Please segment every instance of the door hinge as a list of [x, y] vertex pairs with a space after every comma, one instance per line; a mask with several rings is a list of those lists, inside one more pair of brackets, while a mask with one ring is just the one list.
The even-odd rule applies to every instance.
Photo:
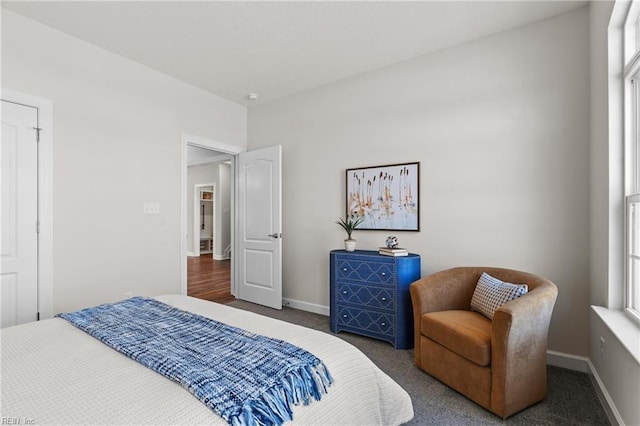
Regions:
[[38, 219], [36, 222], [36, 233], [40, 234], [38, 233], [40, 233], [40, 222]]
[[39, 142], [40, 142], [40, 133], [42, 130], [42, 128], [37, 127], [33, 127], [34, 130], [36, 130], [36, 141]]
[[39, 321], [40, 319], [40, 314], [41, 313], [37, 312], [37, 319], [35, 320]]

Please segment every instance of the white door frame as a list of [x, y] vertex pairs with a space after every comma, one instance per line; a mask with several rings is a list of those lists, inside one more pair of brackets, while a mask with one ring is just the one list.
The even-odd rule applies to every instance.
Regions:
[[[242, 152], [246, 151], [244, 148], [215, 141], [184, 133], [182, 133], [181, 168], [181, 233], [180, 266], [181, 294], [187, 295], [187, 195], [188, 191], [187, 184], [187, 151], [188, 145], [195, 146], [229, 154], [234, 156], [232, 167], [235, 171], [235, 156]], [[231, 219], [234, 225], [236, 221], [235, 196], [236, 189], [235, 172], [231, 172]], [[231, 293], [236, 294], [235, 284], [236, 282], [236, 268], [232, 268], [231, 283]], [[232, 256], [232, 261], [236, 262], [237, 257], [235, 254], [235, 230], [231, 234]]]
[[52, 242], [52, 228], [53, 162], [53, 104], [51, 100], [46, 99], [8, 89], [3, 88], [0, 96], [2, 100], [38, 108], [38, 126], [42, 129], [38, 146], [38, 215], [40, 223], [40, 231], [38, 237], [38, 310], [40, 319], [53, 318]]
[[[216, 187], [215, 183], [204, 183], [202, 184], [194, 184], [193, 214], [193, 241], [192, 252], [194, 256], [200, 256], [200, 243], [196, 244], [196, 235], [200, 235], [200, 214], [199, 210], [201, 198], [199, 193], [201, 188], [212, 187], [213, 197], [213, 206], [215, 210]], [[215, 236], [215, 225], [216, 215], [214, 210], [213, 215], [213, 232]], [[216, 251], [212, 248], [212, 260], [214, 257]]]

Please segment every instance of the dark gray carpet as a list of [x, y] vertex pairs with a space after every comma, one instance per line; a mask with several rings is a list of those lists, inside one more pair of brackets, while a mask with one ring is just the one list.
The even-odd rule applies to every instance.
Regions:
[[[494, 425], [498, 424], [521, 425], [610, 425], [590, 379], [587, 374], [548, 365], [548, 392], [545, 400], [510, 417], [505, 421], [467, 399], [463, 396], [415, 367], [413, 363], [413, 350], [395, 350], [389, 343], [345, 332], [336, 335], [357, 347], [407, 391], [412, 398], [415, 416], [409, 425]], [[285, 307], [280, 311], [237, 300], [228, 305], [329, 333], [330, 334], [329, 317]]]

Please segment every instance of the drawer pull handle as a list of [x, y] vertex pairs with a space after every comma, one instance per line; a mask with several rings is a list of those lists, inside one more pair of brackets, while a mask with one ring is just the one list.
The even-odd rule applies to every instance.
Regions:
[[381, 274], [383, 277], [387, 275], [385, 274], [387, 273], [383, 272]]
[[343, 294], [347, 294], [347, 291], [345, 290], [343, 290]]
[[386, 297], [382, 297], [381, 299], [382, 301], [386, 301], [387, 300]]
[[381, 323], [381, 326], [386, 326], [386, 323], [382, 322], [384, 323]]
[[347, 318], [348, 316], [345, 314], [343, 314], [343, 318]]
[[347, 268], [343, 268], [343, 271], [346, 272], [349, 270]]

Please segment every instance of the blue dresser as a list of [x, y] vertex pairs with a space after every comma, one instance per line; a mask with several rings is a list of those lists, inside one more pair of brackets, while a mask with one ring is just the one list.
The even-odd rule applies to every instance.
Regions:
[[346, 331], [388, 341], [397, 349], [408, 349], [414, 346], [412, 309], [409, 288], [410, 284], [420, 278], [420, 256], [415, 254], [398, 257], [382, 256], [376, 251], [357, 250], [353, 252], [342, 250], [332, 250], [330, 254], [330, 315], [331, 331], [335, 333]]

